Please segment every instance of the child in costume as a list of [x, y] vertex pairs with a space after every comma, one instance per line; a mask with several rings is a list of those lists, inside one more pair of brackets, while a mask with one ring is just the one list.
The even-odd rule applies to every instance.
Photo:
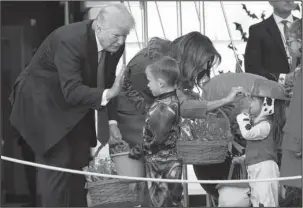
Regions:
[[[179, 75], [178, 63], [175, 60], [168, 57], [167, 56], [146, 67], [146, 75], [149, 82], [148, 87], [156, 98], [150, 106], [144, 101], [144, 97], [133, 89], [128, 91], [131, 87], [131, 81], [126, 78], [124, 85], [125, 94], [134, 104], [136, 108], [146, 115], [145, 120], [145, 124], [143, 130], [143, 144], [135, 146], [130, 152], [129, 157], [135, 159], [144, 158], [145, 163], [146, 177], [152, 178], [175, 179], [181, 179], [182, 173], [182, 165], [177, 156], [176, 143], [180, 135], [180, 131], [179, 127], [180, 119], [179, 101], [176, 92], [176, 88]], [[151, 203], [150, 206], [157, 207], [166, 207], [181, 206], [182, 188], [182, 184], [178, 183], [148, 182], [148, 189]]]
[[[245, 159], [245, 163], [247, 167], [248, 179], [254, 179], [277, 178], [280, 176], [279, 170], [277, 153], [280, 148], [283, 136], [282, 131], [285, 121], [285, 101], [289, 100], [289, 98], [283, 87], [276, 82], [268, 80], [258, 79], [254, 82], [254, 85], [250, 95], [251, 97], [250, 102], [249, 113], [242, 113], [237, 116], [237, 120], [242, 137], [247, 141]], [[250, 189], [250, 199], [253, 207], [257, 207], [261, 206], [268, 207], [278, 207], [279, 181], [272, 181], [270, 182], [253, 182], [249, 183]]]

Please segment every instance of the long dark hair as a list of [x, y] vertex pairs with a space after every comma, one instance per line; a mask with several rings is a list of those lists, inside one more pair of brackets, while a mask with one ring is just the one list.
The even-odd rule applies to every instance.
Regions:
[[[267, 116], [267, 117], [270, 122], [270, 131], [272, 134], [275, 145], [277, 150], [280, 150], [283, 138], [283, 130], [282, 130], [285, 124], [286, 119], [285, 110], [287, 102], [287, 101], [276, 99], [275, 98], [274, 105], [274, 113], [271, 115]], [[264, 97], [254, 96], [256, 97], [261, 101], [259, 102], [263, 103], [265, 99]]]
[[[218, 53], [210, 39], [199, 32], [191, 32], [178, 38], [171, 42], [167, 40], [155, 37], [150, 40], [146, 49], [145, 54], [152, 60], [156, 60], [165, 55], [169, 56], [173, 58], [178, 62], [180, 71], [180, 76], [178, 84], [179, 88], [184, 91], [191, 91], [195, 86], [198, 87], [198, 84], [205, 74], [209, 76], [211, 68], [221, 63], [221, 55]], [[208, 66], [204, 67], [206, 62]]]
[[286, 105], [286, 101], [276, 99], [274, 105], [274, 113], [271, 117], [272, 122], [271, 126], [271, 130], [273, 134], [273, 138], [276, 145], [276, 148], [280, 150], [283, 138], [283, 128], [285, 124], [286, 118], [285, 111]]
[[[221, 61], [221, 57], [213, 45], [211, 41], [208, 37], [203, 35], [199, 32], [191, 32], [176, 39], [171, 43], [167, 54], [175, 59], [179, 62], [180, 74], [180, 78], [179, 85], [180, 89], [185, 90], [193, 90], [194, 86], [198, 87], [199, 80], [196, 78], [202, 78], [204, 77], [198, 74], [206, 72], [205, 73], [209, 74], [211, 69], [214, 65], [218, 65]], [[205, 69], [205, 63], [207, 63], [207, 67]]]
[[[199, 80], [197, 78], [202, 78], [204, 77], [198, 74], [205, 73], [210, 74], [210, 70], [215, 64], [220, 64], [221, 60], [221, 56], [214, 47], [211, 41], [208, 37], [203, 35], [199, 32], [191, 32], [176, 39], [170, 44], [167, 54], [178, 61], [180, 70], [179, 88], [182, 90], [192, 90], [196, 86], [198, 87]], [[203, 67], [207, 61], [207, 68]]]

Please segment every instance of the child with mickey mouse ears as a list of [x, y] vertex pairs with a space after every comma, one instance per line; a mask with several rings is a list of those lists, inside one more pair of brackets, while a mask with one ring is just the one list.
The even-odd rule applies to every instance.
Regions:
[[[254, 85], [250, 94], [250, 104], [248, 112], [242, 113], [237, 116], [237, 120], [242, 137], [247, 141], [246, 152], [244, 157], [247, 168], [248, 178], [253, 179], [278, 178], [280, 174], [278, 164], [277, 152], [281, 145], [281, 142], [283, 137], [282, 130], [285, 123], [285, 102], [289, 100], [289, 97], [282, 86], [276, 82], [268, 80], [258, 79], [254, 82]], [[257, 207], [261, 206], [268, 207], [278, 207], [279, 183], [278, 181], [273, 181], [269, 182], [253, 182], [249, 183], [250, 189], [250, 199], [253, 207]]]

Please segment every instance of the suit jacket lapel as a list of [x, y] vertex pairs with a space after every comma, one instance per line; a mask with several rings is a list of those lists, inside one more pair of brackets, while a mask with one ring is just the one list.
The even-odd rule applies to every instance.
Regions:
[[276, 43], [282, 51], [281, 51], [285, 56], [286, 60], [287, 58], [287, 53], [286, 53], [282, 38], [280, 32], [280, 31], [272, 15], [268, 20], [267, 25], [268, 31], [272, 36]]
[[[93, 87], [97, 87], [97, 76], [98, 60], [98, 56], [97, 45], [94, 31], [92, 29], [92, 21], [91, 20], [87, 27], [87, 32], [88, 36], [87, 43], [87, 57], [89, 64], [90, 68], [88, 74], [89, 72], [89, 77], [91, 77], [91, 84]], [[111, 71], [116, 69], [116, 62], [119, 62], [119, 59], [124, 50], [125, 45], [123, 45], [117, 52], [113, 53], [106, 51], [105, 59], [104, 64], [104, 69], [105, 83], [107, 87], [109, 83], [111, 85], [110, 80], [112, 80], [115, 76], [115, 72]]]
[[91, 23], [88, 24], [87, 29], [88, 38], [87, 41], [87, 56], [89, 64], [89, 71], [88, 73], [90, 74], [91, 82], [92, 86], [96, 87], [97, 85], [97, 73], [98, 59], [97, 42], [96, 44], [95, 34], [91, 27], [92, 25], [92, 20]]

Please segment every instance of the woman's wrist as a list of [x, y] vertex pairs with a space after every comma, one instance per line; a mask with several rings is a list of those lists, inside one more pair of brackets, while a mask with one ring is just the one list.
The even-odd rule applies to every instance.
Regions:
[[231, 103], [230, 99], [227, 97], [223, 98], [222, 101], [223, 105], [221, 106], [227, 105], [227, 104]]
[[221, 98], [223, 99], [219, 99], [214, 101], [208, 101], [207, 104], [207, 108], [206, 106], [207, 112], [209, 112], [215, 110], [221, 107], [230, 103], [229, 99], [227, 98]]

